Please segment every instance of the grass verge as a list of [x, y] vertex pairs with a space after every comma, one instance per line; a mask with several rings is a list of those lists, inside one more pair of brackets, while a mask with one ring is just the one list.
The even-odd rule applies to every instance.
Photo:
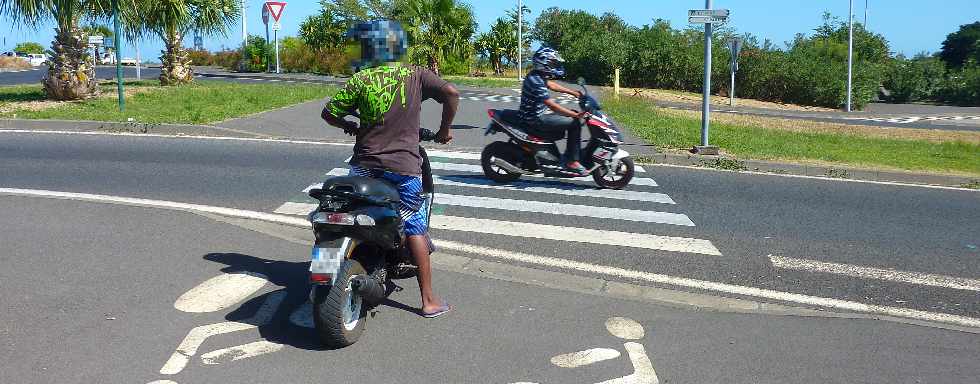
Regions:
[[444, 76], [445, 80], [449, 81], [457, 85], [474, 87], [495, 88], [517, 88], [520, 84], [516, 78], [503, 78], [481, 77], [453, 76]]
[[[712, 144], [720, 146], [725, 152], [741, 159], [773, 160], [887, 169], [938, 172], [966, 175], [980, 175], [980, 143], [952, 140], [940, 142], [918, 139], [885, 138], [858, 134], [818, 131], [795, 131], [750, 124], [713, 122], [710, 140]], [[689, 149], [700, 137], [700, 120], [677, 111], [655, 107], [645, 100], [631, 97], [623, 97], [617, 100], [607, 96], [604, 107], [618, 121], [631, 130], [633, 134], [656, 146], [666, 149]]]
[[130, 118], [142, 123], [206, 124], [257, 113], [330, 96], [335, 92], [335, 88], [322, 85], [269, 84], [265, 83], [250, 84], [216, 81], [197, 81], [192, 84], [178, 87], [162, 87], [155, 81], [127, 82], [126, 112], [120, 112], [115, 95], [115, 86], [111, 84], [102, 84], [102, 97], [76, 102], [44, 102], [44, 92], [37, 86], [0, 87], [0, 117], [38, 119], [84, 120], [126, 122]]

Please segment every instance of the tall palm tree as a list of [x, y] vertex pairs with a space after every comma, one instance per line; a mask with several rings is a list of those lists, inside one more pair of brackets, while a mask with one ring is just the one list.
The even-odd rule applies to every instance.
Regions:
[[165, 42], [165, 49], [160, 57], [162, 65], [160, 79], [162, 85], [178, 85], [193, 82], [193, 73], [186, 49], [182, 45], [183, 38], [190, 30], [196, 30], [203, 36], [225, 35], [229, 27], [235, 23], [241, 12], [238, 0], [136, 0], [137, 5], [129, 16], [128, 28], [131, 34], [137, 37], [147, 34], [156, 34]]
[[55, 24], [55, 37], [51, 47], [53, 54], [48, 63], [49, 68], [42, 81], [46, 95], [54, 100], [77, 100], [92, 97], [98, 93], [98, 89], [93, 62], [86, 49], [87, 35], [79, 26], [82, 19], [95, 20], [106, 19], [111, 13], [111, 0], [0, 0], [0, 12], [14, 22], [21, 23], [35, 29], [52, 20]]
[[476, 24], [472, 9], [466, 4], [453, 0], [400, 0], [395, 2], [394, 16], [399, 20], [403, 21], [411, 41], [409, 57], [416, 64], [424, 65], [439, 74], [439, 65], [441, 60], [449, 55], [466, 59], [472, 52], [473, 46], [470, 40], [476, 31]]

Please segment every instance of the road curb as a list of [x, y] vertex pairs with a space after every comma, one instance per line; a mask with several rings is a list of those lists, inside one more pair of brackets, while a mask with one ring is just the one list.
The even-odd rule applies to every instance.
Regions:
[[231, 137], [248, 138], [269, 138], [271, 136], [208, 125], [172, 124], [142, 123], [138, 122], [111, 122], [76, 120], [41, 120], [19, 119], [0, 119], [0, 129], [15, 129], [45, 131], [90, 132], [145, 134], [180, 136], [184, 135], [195, 136]]
[[951, 187], [962, 187], [980, 180], [980, 176], [975, 177], [904, 171], [882, 170], [877, 169], [827, 165], [817, 165], [801, 163], [790, 163], [756, 160], [742, 160], [729, 156], [722, 156], [701, 155], [686, 153], [668, 153], [638, 156], [637, 163], [644, 165], [669, 165], [710, 169], [737, 172], [754, 172], [778, 175], [791, 175], [844, 180], [870, 181], [928, 185]]

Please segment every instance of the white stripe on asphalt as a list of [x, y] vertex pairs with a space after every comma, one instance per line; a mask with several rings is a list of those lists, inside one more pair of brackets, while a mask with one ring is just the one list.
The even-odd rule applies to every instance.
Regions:
[[[507, 190], [511, 191], [541, 193], [592, 198], [598, 198], [659, 203], [664, 204], [676, 204], [667, 194], [622, 190], [600, 189], [589, 189], [576, 184], [565, 183], [559, 184], [546, 184], [547, 186], [531, 182], [518, 181], [506, 184], [500, 184], [488, 179], [472, 177], [466, 177], [464, 182], [457, 179], [452, 179], [446, 176], [433, 175], [433, 184], [440, 185], [484, 189]], [[336, 168], [325, 174], [329, 176], [346, 176], [350, 172], [346, 169]], [[322, 183], [311, 184], [302, 192], [307, 194], [311, 188], [321, 188]]]
[[919, 273], [842, 264], [774, 256], [770, 255], [769, 257], [774, 267], [782, 269], [835, 274], [854, 277], [920, 285], [961, 290], [980, 291], [980, 280], [934, 274]]
[[245, 272], [223, 274], [209, 279], [184, 293], [175, 301], [174, 306], [177, 310], [192, 313], [208, 313], [218, 311], [232, 306], [248, 298], [264, 286], [268, 281], [266, 277], [257, 273]]
[[752, 287], [713, 282], [592, 264], [564, 259], [532, 255], [447, 241], [435, 240], [435, 245], [444, 249], [548, 267], [645, 281], [672, 286], [746, 296], [863, 313], [896, 317], [921, 321], [936, 322], [976, 328], [980, 328], [980, 319], [962, 316], [903, 308], [867, 304], [837, 299], [812, 296]]
[[[431, 170], [440, 170], [483, 174], [482, 166], [470, 164], [445, 163], [435, 162], [431, 164]], [[651, 178], [633, 178], [630, 184], [633, 185], [650, 186], [655, 187], [659, 185]], [[593, 180], [591, 176], [586, 177], [564, 178], [560, 180], [570, 180], [587, 181], [592, 182]], [[529, 177], [556, 179], [540, 175], [524, 175]]]
[[[469, 232], [527, 238], [574, 242], [601, 245], [607, 245], [672, 252], [691, 253], [715, 256], [722, 256], [721, 252], [708, 240], [590, 229], [530, 223], [438, 215], [432, 215], [430, 226], [433, 228], [451, 231]], [[316, 204], [287, 202], [275, 210], [275, 214], [304, 216], [316, 208]]]
[[[431, 150], [426, 149], [426, 151], [430, 158], [447, 158], [452, 159], [475, 160], [481, 160], [481, 154], [476, 153], [460, 152], [449, 151]], [[646, 172], [645, 168], [639, 166], [635, 166], [635, 173], [644, 173]], [[344, 161], [344, 163], [349, 163], [352, 157], [347, 157]], [[438, 163], [431, 160], [431, 164]]]
[[[435, 240], [437, 246], [462, 252], [474, 253], [496, 258], [569, 270], [576, 270], [607, 276], [641, 280], [679, 287], [701, 289], [709, 291], [748, 296], [872, 314], [883, 315], [919, 321], [935, 322], [975, 328], [980, 328], [980, 319], [956, 315], [866, 304], [836, 299], [818, 297], [799, 294], [699, 280], [591, 264], [563, 259], [530, 255], [447, 241]], [[0, 195], [24, 196], [131, 205], [156, 208], [218, 214], [224, 216], [259, 220], [304, 228], [308, 228], [311, 224], [304, 218], [230, 208], [166, 201], [113, 196], [54, 191], [7, 188], [0, 188]]]
[[[529, 212], [569, 216], [619, 220], [685, 226], [695, 226], [688, 216], [681, 214], [664, 212], [635, 210], [616, 208], [600, 207], [521, 200], [495, 198], [478, 196], [469, 196], [438, 194], [435, 201], [436, 205], [445, 205], [475, 208], [493, 209], [518, 212]], [[317, 208], [317, 203], [307, 203], [287, 202], [273, 212], [279, 214], [305, 214]]]
[[279, 351], [285, 347], [285, 345], [264, 340], [221, 349], [206, 353], [201, 356], [202, 362], [206, 365], [216, 365], [227, 362], [245, 359]]

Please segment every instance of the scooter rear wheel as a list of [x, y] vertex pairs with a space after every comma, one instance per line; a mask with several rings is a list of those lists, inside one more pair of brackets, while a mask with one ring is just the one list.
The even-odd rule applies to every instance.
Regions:
[[361, 263], [355, 260], [346, 260], [338, 273], [335, 285], [317, 285], [313, 287], [314, 291], [312, 295], [313, 303], [313, 317], [316, 333], [321, 343], [332, 349], [346, 347], [356, 342], [364, 331], [366, 319], [367, 305], [351, 288], [351, 280], [354, 276], [367, 274]]
[[492, 143], [485, 147], [481, 155], [481, 163], [485, 176], [496, 182], [503, 183], [513, 182], [517, 180], [521, 177], [521, 173], [512, 173], [502, 168], [494, 163], [494, 159], [500, 159], [518, 167], [524, 162], [524, 156], [521, 149], [515, 145], [508, 142], [497, 141]]

